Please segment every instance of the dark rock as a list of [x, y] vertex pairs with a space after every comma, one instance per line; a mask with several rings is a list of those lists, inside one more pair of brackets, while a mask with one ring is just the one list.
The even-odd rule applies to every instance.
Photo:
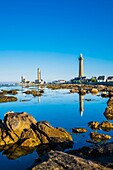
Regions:
[[91, 99], [83, 99], [87, 101], [89, 102], [94, 100]]
[[94, 144], [98, 144], [98, 141], [90, 140], [86, 140], [86, 142]]
[[45, 90], [41, 89], [40, 88], [39, 93], [44, 93], [44, 91]]
[[95, 163], [91, 161], [83, 159], [79, 157], [75, 156], [65, 153], [58, 151], [52, 151], [48, 153], [45, 157], [45, 161], [40, 164], [39, 165], [39, 161], [34, 163], [36, 164], [32, 167], [28, 169], [37, 170], [43, 170], [41, 169], [46, 170], [86, 170], [84, 169], [93, 170], [110, 170], [110, 168], [105, 167], [101, 165]]
[[113, 97], [113, 91], [111, 91], [110, 90], [109, 95], [110, 98]]
[[20, 100], [20, 102], [26, 102], [31, 100], [29, 99], [24, 99]]
[[83, 158], [89, 160], [93, 161], [104, 166], [106, 168], [104, 169], [109, 168], [113, 169], [113, 142], [110, 143], [102, 144], [98, 145], [100, 144], [98, 144], [90, 146], [85, 146], [77, 150], [71, 150], [66, 153], [70, 154], [75, 155]]
[[105, 98], [109, 98], [109, 96], [110, 98], [109, 93], [103, 93], [102, 92], [101, 97]]
[[78, 89], [72, 89], [71, 88], [70, 93], [78, 93], [79, 92]]
[[42, 160], [45, 155], [46, 154], [52, 150], [57, 151], [55, 150], [59, 151], [63, 151], [67, 148], [72, 148], [73, 146], [73, 142], [69, 141], [71, 142], [67, 141], [57, 143], [55, 140], [55, 142], [51, 142], [48, 144], [39, 145], [37, 148], [37, 152], [39, 156], [41, 159]]

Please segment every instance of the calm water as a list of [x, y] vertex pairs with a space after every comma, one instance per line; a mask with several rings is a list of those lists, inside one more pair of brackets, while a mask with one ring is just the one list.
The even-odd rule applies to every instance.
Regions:
[[[72, 128], [77, 127], [83, 127], [88, 129], [88, 132], [84, 134], [77, 134], [79, 135], [72, 134], [72, 135], [74, 142], [74, 147], [72, 147], [76, 149], [78, 148], [87, 145], [91, 145], [85, 141], [88, 139], [90, 139], [89, 135], [92, 130], [88, 127], [88, 122], [93, 121], [97, 121], [100, 123], [106, 120], [105, 115], [104, 117], [103, 113], [107, 105], [107, 100], [109, 99], [104, 99], [99, 96], [93, 96], [89, 94], [88, 94], [84, 96], [80, 96], [77, 94], [69, 94], [69, 90], [55, 90], [45, 89], [45, 93], [40, 97], [35, 97], [35, 98], [31, 95], [27, 95], [22, 93], [22, 91], [29, 90], [21, 87], [12, 87], [13, 90], [15, 88], [20, 90], [16, 96], [18, 97], [18, 101], [17, 102], [5, 103], [0, 103], [0, 119], [4, 119], [4, 114], [8, 111], [23, 112], [23, 111], [27, 112], [33, 116], [37, 121], [40, 121], [47, 120], [52, 126], [57, 127], [61, 127], [65, 128], [68, 132], [72, 133]], [[25, 156], [23, 156], [15, 160], [11, 160], [6, 157], [3, 153], [2, 151], [0, 154], [0, 169], [7, 170], [11, 169], [22, 170], [32, 165], [34, 161], [38, 156], [35, 150], [32, 154], [29, 154]], [[101, 130], [97, 132], [112, 135], [112, 131], [108, 132], [105, 132]], [[1, 87], [0, 89], [8, 89], [8, 87]], [[21, 102], [23, 99], [28, 101], [24, 102]], [[91, 99], [91, 101], [87, 101], [87, 99]], [[113, 124], [113, 121], [109, 121], [112, 122]], [[110, 140], [113, 141], [113, 139]]]

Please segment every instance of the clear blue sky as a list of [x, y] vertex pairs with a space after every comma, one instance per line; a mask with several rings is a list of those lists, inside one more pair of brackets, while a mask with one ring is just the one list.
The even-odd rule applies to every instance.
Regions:
[[0, 81], [19, 81], [21, 75], [25, 75], [27, 79], [32, 80], [36, 79], [36, 69], [40, 67], [42, 74], [42, 78], [48, 81], [58, 79], [66, 79], [68, 80], [78, 75], [78, 57], [80, 53], [83, 53], [84, 59], [85, 69], [84, 71], [86, 76], [107, 75], [113, 75], [113, 0], [1, 0], [0, 3]]

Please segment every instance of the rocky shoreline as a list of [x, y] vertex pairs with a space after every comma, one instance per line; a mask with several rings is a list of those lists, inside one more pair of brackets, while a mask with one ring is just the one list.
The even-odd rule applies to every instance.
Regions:
[[[54, 169], [59, 170], [67, 170], [65, 169], [70, 170], [111, 170], [113, 169], [113, 165], [110, 164], [110, 168], [108, 165], [108, 167], [104, 165], [103, 165], [97, 161], [97, 164], [96, 162], [91, 160], [91, 159], [82, 158], [82, 157], [70, 154], [59, 151], [50, 151], [46, 156], [45, 160], [42, 163], [36, 162], [36, 160], [34, 166], [31, 167], [26, 170], [56, 170]], [[103, 157], [100, 158], [103, 159]]]
[[[65, 129], [61, 128], [55, 128], [53, 127], [46, 121], [37, 122], [33, 117], [25, 112], [20, 113], [8, 112], [4, 115], [4, 119], [0, 121], [0, 151], [10, 159], [16, 159], [21, 156], [26, 155], [33, 152], [35, 149], [37, 152], [39, 157], [34, 162], [33, 166], [28, 168], [30, 170], [37, 170], [46, 169], [50, 170], [54, 169], [63, 170], [67, 169], [72, 170], [76, 169], [78, 170], [85, 169], [94, 170], [98, 169], [103, 170], [108, 170], [113, 169], [113, 142], [108, 143], [104, 144], [100, 144], [97, 142], [91, 146], [90, 147], [86, 146], [81, 148], [77, 150], [71, 150], [65, 153], [65, 149], [70, 148], [73, 146], [73, 141], [71, 136]], [[75, 133], [79, 133], [86, 132], [86, 130], [82, 128], [77, 128], [79, 129], [74, 129]], [[99, 134], [99, 139], [104, 140], [105, 140], [105, 136], [102, 135], [104, 134]], [[96, 137], [91, 137], [94, 141]], [[93, 136], [95, 132], [91, 132]], [[91, 123], [90, 121], [90, 125], [91, 127]]]
[[[109, 98], [113, 97], [113, 86], [99, 85], [93, 85], [77, 84], [49, 84], [44, 86], [47, 88], [53, 90], [65, 89], [69, 89], [69, 93], [71, 94], [72, 93], [77, 93], [81, 95], [85, 95], [91, 93], [93, 95], [98, 95], [96, 94], [100, 93], [101, 97], [105, 98]], [[9, 102], [16, 101], [19, 99], [16, 97], [13, 96], [17, 94], [18, 94], [18, 90], [2, 90], [0, 93], [0, 103], [5, 102]], [[43, 85], [42, 88], [37, 90], [29, 90], [29, 89], [26, 91], [21, 92], [24, 93], [28, 95], [30, 95], [30, 94], [34, 96], [35, 97], [39, 97], [43, 95], [44, 92]], [[7, 95], [11, 95], [12, 96], [7, 96]]]
[[13, 102], [18, 100], [17, 97], [11, 96], [6, 96], [9, 95], [15, 95], [19, 93], [15, 90], [2, 90], [0, 93], [0, 103], [9, 102]]

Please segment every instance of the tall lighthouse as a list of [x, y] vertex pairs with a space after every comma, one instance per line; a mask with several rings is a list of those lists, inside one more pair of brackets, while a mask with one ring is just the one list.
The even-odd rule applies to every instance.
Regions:
[[82, 54], [80, 54], [79, 59], [79, 78], [83, 77], [84, 76], [83, 65], [83, 61], [84, 59]]

